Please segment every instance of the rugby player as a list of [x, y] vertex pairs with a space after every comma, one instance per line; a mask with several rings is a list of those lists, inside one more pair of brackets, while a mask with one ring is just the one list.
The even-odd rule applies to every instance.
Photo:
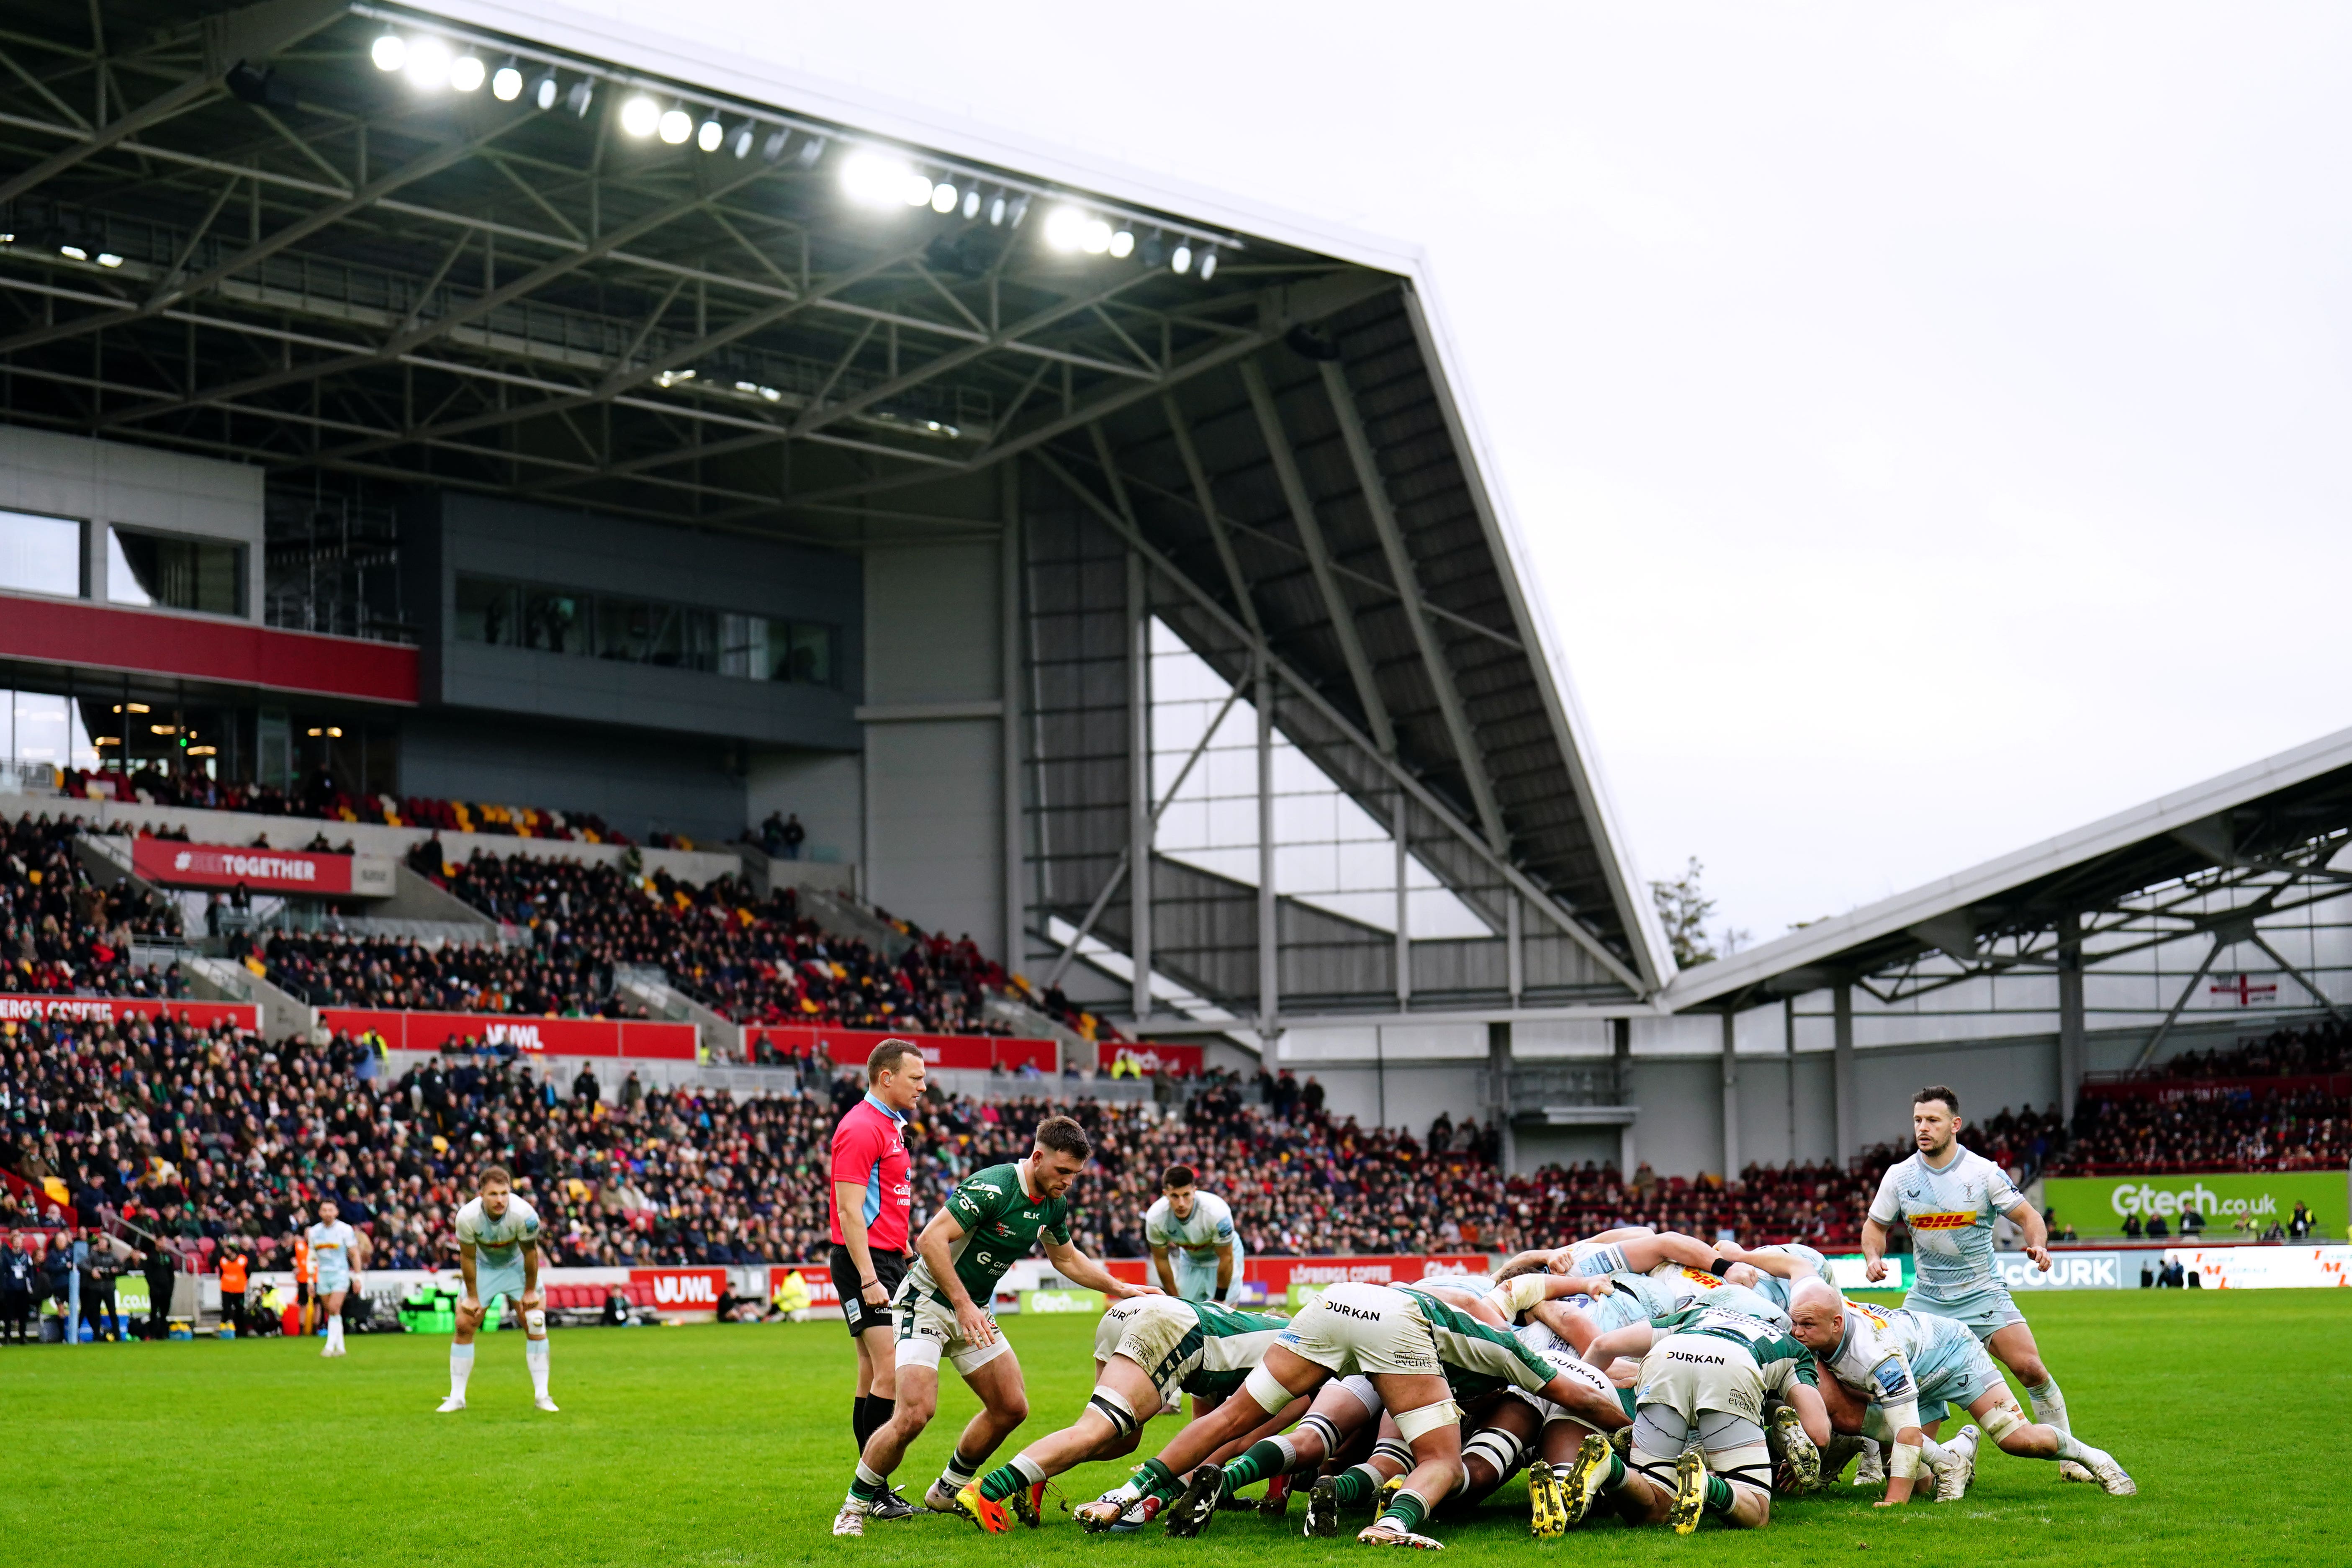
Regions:
[[[1147, 1422], [1181, 1392], [1214, 1403], [1235, 1392], [1286, 1323], [1280, 1319], [1159, 1294], [1113, 1304], [1098, 1323], [1095, 1344], [1096, 1383], [1087, 1406], [1075, 1424], [1030, 1444], [1006, 1464], [955, 1494], [958, 1510], [987, 1533], [1006, 1533], [1015, 1520], [1037, 1527], [1046, 1480], [1080, 1463], [1114, 1458], [1133, 1450]], [[1263, 1426], [1279, 1432], [1295, 1412], [1289, 1408], [1270, 1416]]]
[[[902, 1038], [880, 1041], [868, 1056], [868, 1093], [844, 1114], [834, 1133], [830, 1152], [832, 1238], [829, 1269], [856, 1349], [857, 1367], [853, 1408], [853, 1436], [861, 1453], [871, 1435], [894, 1415], [896, 1369], [890, 1298], [904, 1279], [911, 1201], [909, 1159], [901, 1131], [926, 1088], [926, 1064], [919, 1047]], [[915, 1513], [914, 1506], [892, 1491], [874, 1506], [870, 1517], [904, 1518]]]
[[1244, 1248], [1227, 1203], [1221, 1196], [1198, 1191], [1193, 1168], [1181, 1164], [1169, 1166], [1163, 1174], [1161, 1194], [1146, 1211], [1143, 1228], [1156, 1275], [1167, 1295], [1231, 1306], [1233, 1292], [1242, 1280]]
[[530, 1204], [512, 1193], [511, 1176], [504, 1167], [491, 1163], [480, 1170], [477, 1195], [460, 1209], [453, 1225], [459, 1248], [463, 1294], [456, 1311], [456, 1332], [450, 1354], [451, 1392], [437, 1409], [440, 1414], [466, 1409], [466, 1391], [475, 1358], [474, 1339], [485, 1318], [487, 1302], [501, 1296], [519, 1304], [526, 1332], [526, 1363], [534, 1388], [534, 1405], [544, 1413], [559, 1411], [549, 1394], [550, 1363], [546, 1317], [539, 1286], [541, 1219]]
[[1623, 1353], [1642, 1356], [1631, 1459], [1622, 1459], [1598, 1434], [1585, 1438], [1559, 1490], [1567, 1524], [1584, 1519], [1596, 1500], [1606, 1497], [1628, 1523], [1670, 1523], [1677, 1534], [1690, 1534], [1706, 1514], [1737, 1528], [1760, 1528], [1769, 1521], [1773, 1467], [1766, 1441], [1763, 1405], [1768, 1394], [1778, 1395], [1795, 1414], [1795, 1425], [1816, 1450], [1832, 1434], [1812, 1353], [1805, 1345], [1769, 1321], [1700, 1303], [1662, 1320], [1613, 1330], [1591, 1342], [1585, 1359], [1600, 1367]]
[[346, 1355], [341, 1311], [347, 1292], [352, 1288], [363, 1241], [351, 1226], [339, 1218], [339, 1205], [331, 1198], [321, 1200], [318, 1206], [319, 1220], [308, 1228], [305, 1238], [316, 1277], [315, 1294], [324, 1312], [327, 1342], [320, 1353], [323, 1358]]
[[[1885, 1279], [1888, 1227], [1900, 1218], [1911, 1230], [1916, 1279], [1903, 1304], [1906, 1310], [1961, 1321], [2023, 1384], [2037, 1421], [2063, 1431], [2071, 1429], [2063, 1395], [2040, 1356], [2033, 1334], [1996, 1269], [1992, 1226], [1997, 1216], [2006, 1215], [2024, 1231], [2024, 1252], [2038, 1269], [2051, 1268], [2046, 1223], [1998, 1165], [1956, 1143], [1962, 1124], [1958, 1092], [1940, 1084], [1919, 1089], [1912, 1102], [1916, 1152], [1887, 1169], [1865, 1219], [1862, 1242], [1867, 1277], [1874, 1284]], [[2062, 1479], [2089, 1481], [2097, 1478], [2070, 1458], [2059, 1466]]]
[[[2003, 1450], [2018, 1457], [2073, 1461], [2083, 1466], [2110, 1495], [2134, 1495], [2137, 1487], [2112, 1456], [2051, 1425], [2026, 1422], [1978, 1340], [1960, 1321], [1901, 1310], [1891, 1312], [1844, 1300], [1827, 1283], [1812, 1279], [1798, 1283], [1792, 1297], [1793, 1334], [1828, 1367], [1836, 1381], [1869, 1403], [1893, 1440], [1884, 1506], [1908, 1500], [1921, 1464], [1928, 1427], [1943, 1419], [1948, 1404], [1966, 1409]], [[1966, 1488], [1949, 1489], [1939, 1475], [1939, 1500], [1955, 1500]], [[1957, 1457], [1973, 1468], [1972, 1442]]]
[[1438, 1544], [1419, 1531], [1432, 1505], [1450, 1495], [1462, 1468], [1459, 1394], [1483, 1395], [1511, 1384], [1539, 1392], [1601, 1430], [1628, 1424], [1617, 1403], [1537, 1356], [1498, 1324], [1535, 1292], [1517, 1281], [1502, 1311], [1485, 1299], [1441, 1287], [1397, 1287], [1353, 1281], [1335, 1284], [1300, 1312], [1244, 1381], [1241, 1394], [1185, 1428], [1123, 1486], [1079, 1510], [1081, 1522], [1105, 1527], [1148, 1489], [1192, 1469], [1184, 1492], [1163, 1513], [1171, 1535], [1196, 1535], [1213, 1516], [1226, 1484], [1223, 1467], [1201, 1462], [1223, 1444], [1336, 1376], [1369, 1375], [1413, 1460], [1413, 1468], [1358, 1541], [1371, 1544], [1430, 1547]]
[[940, 1360], [948, 1359], [981, 1402], [946, 1468], [922, 1500], [934, 1511], [960, 1512], [956, 1500], [1004, 1436], [1027, 1418], [1027, 1404], [1017, 1358], [995, 1327], [992, 1311], [995, 1289], [1005, 1271], [1039, 1244], [1061, 1277], [1117, 1300], [1160, 1293], [1155, 1287], [1125, 1285], [1075, 1246], [1069, 1230], [1069, 1189], [1093, 1152], [1083, 1127], [1068, 1116], [1054, 1115], [1039, 1121], [1031, 1155], [1015, 1163], [982, 1168], [961, 1180], [917, 1238], [918, 1256], [892, 1301], [897, 1328], [895, 1410], [890, 1419], [869, 1436], [833, 1530], [836, 1536], [863, 1536], [866, 1520], [888, 1491], [888, 1478], [936, 1413]]

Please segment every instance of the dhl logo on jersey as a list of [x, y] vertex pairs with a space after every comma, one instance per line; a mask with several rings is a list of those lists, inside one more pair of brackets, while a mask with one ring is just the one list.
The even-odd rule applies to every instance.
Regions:
[[1853, 1312], [1870, 1321], [1876, 1329], [1883, 1331], [1889, 1326], [1890, 1319], [1883, 1310], [1874, 1305], [1847, 1298], [1843, 1300], [1845, 1310]]
[[1914, 1230], [1942, 1230], [1966, 1228], [1977, 1225], [1979, 1217], [1976, 1211], [1963, 1212], [1930, 1213], [1916, 1214], [1906, 1216], [1906, 1223]]
[[1678, 1271], [1681, 1277], [1695, 1284], [1703, 1290], [1711, 1290], [1723, 1287], [1725, 1280], [1706, 1271], [1687, 1266], [1678, 1266]]

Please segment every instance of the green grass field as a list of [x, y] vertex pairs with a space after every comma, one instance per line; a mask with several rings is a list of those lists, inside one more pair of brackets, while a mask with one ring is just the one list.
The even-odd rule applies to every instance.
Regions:
[[[846, 1428], [851, 1349], [838, 1324], [558, 1331], [553, 1352], [558, 1416], [531, 1409], [519, 1333], [485, 1338], [465, 1414], [433, 1414], [446, 1385], [446, 1340], [405, 1336], [355, 1338], [347, 1360], [321, 1362], [311, 1341], [0, 1350], [0, 1423], [8, 1448], [0, 1496], [0, 1562], [14, 1564], [498, 1563], [648, 1565], [872, 1563], [896, 1568], [1044, 1563], [1059, 1552], [1220, 1567], [1361, 1559], [1353, 1541], [1304, 1542], [1295, 1502], [1287, 1526], [1225, 1513], [1201, 1541], [1085, 1537], [1071, 1522], [995, 1540], [944, 1516], [872, 1527], [865, 1541], [835, 1542], [827, 1531], [853, 1459]], [[1578, 1559], [1600, 1550], [1615, 1564], [1702, 1558], [1731, 1563], [1808, 1564], [1859, 1550], [1933, 1563], [2329, 1563], [2352, 1560], [2344, 1412], [2352, 1406], [2352, 1297], [2307, 1292], [2061, 1294], [2028, 1303], [2042, 1346], [2067, 1390], [2078, 1432], [2117, 1453], [2143, 1488], [2134, 1500], [2058, 1482], [2052, 1468], [1989, 1452], [1966, 1502], [1874, 1511], [1865, 1492], [1778, 1506], [1768, 1531], [1737, 1533], [1709, 1524], [1690, 1540], [1608, 1523], [1538, 1546], [1526, 1537], [1523, 1485], [1515, 1481], [1474, 1520], [1440, 1526], [1454, 1561]], [[1009, 1324], [1032, 1391], [1031, 1435], [1073, 1419], [1090, 1383], [1090, 1319], [1040, 1319]], [[933, 1477], [971, 1402], [950, 1376], [941, 1414], [898, 1478], [914, 1495]], [[1066, 1477], [1066, 1496], [1082, 1501], [1125, 1473], [1108, 1464]], [[1160, 1420], [1147, 1432], [1147, 1452], [1175, 1428]]]

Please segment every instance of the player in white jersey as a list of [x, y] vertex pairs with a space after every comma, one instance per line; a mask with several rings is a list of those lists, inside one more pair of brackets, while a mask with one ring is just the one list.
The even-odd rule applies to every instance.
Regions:
[[[1956, 1142], [1962, 1122], [1957, 1091], [1932, 1085], [1913, 1097], [1916, 1152], [1887, 1169], [1865, 1220], [1862, 1241], [1867, 1276], [1874, 1283], [1885, 1279], [1888, 1227], [1900, 1219], [1912, 1232], [1916, 1280], [1903, 1305], [1908, 1310], [1962, 1321], [2023, 1385], [2038, 1421], [2068, 1431], [2069, 1418], [2063, 1394], [2040, 1356], [2033, 1334], [1995, 1268], [1993, 1232], [1995, 1218], [2006, 1215], [2024, 1231], [2025, 1253], [2038, 1269], [2051, 1268], [2046, 1222], [1997, 1165]], [[2069, 1460], [2059, 1467], [2062, 1479], [2089, 1481], [2096, 1478]]]
[[[2134, 1495], [2137, 1487], [2110, 1454], [2081, 1443], [2063, 1428], [2025, 1421], [1999, 1374], [1971, 1340], [1945, 1329], [1952, 1321], [1904, 1310], [1891, 1312], [1844, 1300], [1826, 1282], [1807, 1279], [1792, 1291], [1793, 1332], [1843, 1386], [1868, 1404], [1865, 1426], [1875, 1426], [1893, 1443], [1885, 1505], [1907, 1501], [1929, 1443], [1924, 1427], [1940, 1417], [1947, 1401], [1961, 1403], [2004, 1451], [2019, 1457], [2070, 1461], [2082, 1465], [2110, 1495]], [[1939, 1485], [1939, 1497], [1955, 1501], [1961, 1490]], [[1974, 1447], [1969, 1444], [1964, 1460], [1972, 1469]]]
[[549, 1351], [546, 1316], [539, 1286], [541, 1219], [530, 1204], [511, 1193], [511, 1178], [502, 1165], [485, 1166], [478, 1181], [478, 1195], [461, 1208], [455, 1221], [465, 1291], [456, 1313], [456, 1334], [450, 1355], [451, 1391], [438, 1409], [441, 1414], [466, 1409], [466, 1390], [475, 1357], [474, 1341], [490, 1300], [502, 1295], [519, 1305], [526, 1331], [526, 1363], [533, 1385], [536, 1408], [552, 1414], [559, 1409], [549, 1395]]
[[326, 1314], [327, 1343], [320, 1352], [323, 1357], [339, 1357], [346, 1354], [341, 1310], [347, 1292], [352, 1289], [363, 1258], [364, 1240], [347, 1224], [340, 1220], [338, 1205], [331, 1199], [324, 1199], [318, 1205], [319, 1221], [307, 1228], [306, 1238], [316, 1276], [315, 1290]]
[[1162, 1194], [1145, 1212], [1145, 1236], [1159, 1282], [1168, 1295], [1229, 1307], [1243, 1276], [1244, 1247], [1225, 1199], [1198, 1190], [1193, 1168], [1181, 1164], [1169, 1166], [1163, 1174]]

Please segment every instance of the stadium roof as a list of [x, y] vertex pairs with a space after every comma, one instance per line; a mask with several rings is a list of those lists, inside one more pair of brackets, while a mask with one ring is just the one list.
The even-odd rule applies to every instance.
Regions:
[[2201, 934], [2214, 939], [2207, 958], [2233, 942], [2262, 942], [2255, 921], [2341, 894], [2352, 873], [2331, 868], [2334, 857], [2352, 840], [2352, 730], [2346, 730], [2090, 824], [2086, 826], [1677, 975], [1657, 1000], [1667, 1010], [1742, 1008], [1835, 984], [1861, 983], [1890, 1000], [1982, 974], [2054, 969], [2061, 946], [2076, 947], [2087, 963]]
[[1146, 556], [1172, 592], [1165, 618], [1229, 677], [1260, 658], [1285, 689], [1284, 731], [1378, 816], [1411, 812], [1414, 851], [1449, 885], [1514, 889], [1590, 962], [1594, 999], [1653, 994], [1671, 969], [1609, 808], [1417, 252], [953, 121], [936, 112], [559, 5], [273, 0], [233, 9], [158, 0], [16, 0], [0, 55], [0, 362], [7, 418], [234, 458], [340, 484], [426, 483], [831, 547], [973, 537], [997, 527], [997, 468], [1021, 456]]

